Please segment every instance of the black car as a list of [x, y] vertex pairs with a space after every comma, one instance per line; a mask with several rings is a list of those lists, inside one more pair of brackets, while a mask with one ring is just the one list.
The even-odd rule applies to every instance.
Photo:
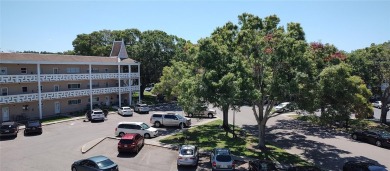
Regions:
[[25, 126], [27, 127], [25, 129], [24, 132], [25, 135], [31, 133], [37, 133], [42, 134], [42, 126], [40, 121], [38, 120], [34, 120], [32, 121], [28, 121]]
[[1, 136], [15, 136], [16, 138], [18, 131], [19, 133], [19, 130], [18, 123], [14, 122], [3, 122], [2, 124], [1, 122], [0, 135]]
[[72, 171], [115, 171], [119, 171], [118, 165], [108, 158], [104, 156], [100, 155], [101, 156], [96, 156], [74, 162], [71, 167]]
[[264, 160], [252, 160], [254, 161], [249, 161], [249, 171], [276, 171], [278, 170], [275, 165], [272, 161]]
[[380, 147], [390, 147], [390, 133], [386, 131], [372, 130], [366, 130], [364, 131], [356, 131], [351, 134], [352, 137], [353, 138], [351, 139], [364, 141], [369, 143], [374, 144]]
[[343, 171], [388, 171], [385, 167], [374, 164], [369, 162], [353, 161], [349, 161], [345, 163], [343, 167]]
[[321, 171], [321, 169], [315, 166], [294, 166], [296, 167], [292, 167], [288, 168], [288, 170], [286, 171]]

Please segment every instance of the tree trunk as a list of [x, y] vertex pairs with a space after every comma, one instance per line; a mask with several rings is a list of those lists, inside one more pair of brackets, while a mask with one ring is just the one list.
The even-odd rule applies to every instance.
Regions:
[[380, 122], [386, 124], [387, 122], [387, 116], [388, 108], [387, 107], [382, 105], [381, 111]]
[[265, 127], [266, 129], [265, 123], [267, 123], [262, 121], [258, 126], [259, 136], [258, 134], [259, 143], [258, 145], [259, 149], [266, 149], [265, 142]]
[[229, 106], [222, 106], [223, 118], [223, 125], [222, 125], [225, 131], [227, 132], [229, 131], [228, 118], [228, 114]]

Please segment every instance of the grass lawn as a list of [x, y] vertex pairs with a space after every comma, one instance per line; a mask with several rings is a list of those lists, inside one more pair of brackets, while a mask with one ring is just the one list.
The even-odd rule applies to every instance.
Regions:
[[61, 115], [59, 116], [55, 116], [47, 118], [42, 119], [41, 122], [43, 123], [47, 123], [57, 121], [69, 119], [71, 118], [67, 116], [63, 116]]
[[290, 154], [283, 150], [270, 144], [267, 145], [269, 150], [265, 152], [261, 152], [261, 151], [255, 148], [258, 139], [250, 135], [234, 138], [232, 137], [232, 133], [225, 137], [225, 133], [221, 127], [222, 123], [222, 120], [217, 120], [212, 122], [211, 122], [204, 125], [198, 126], [185, 132], [179, 133], [175, 135], [166, 138], [159, 141], [163, 143], [179, 145], [184, 144], [193, 144], [206, 151], [210, 151], [216, 147], [226, 147], [230, 149], [233, 154], [240, 156], [245, 156], [253, 158], [262, 159], [268, 159], [280, 162], [281, 163], [288, 163], [296, 165], [313, 165], [303, 160], [299, 156]]

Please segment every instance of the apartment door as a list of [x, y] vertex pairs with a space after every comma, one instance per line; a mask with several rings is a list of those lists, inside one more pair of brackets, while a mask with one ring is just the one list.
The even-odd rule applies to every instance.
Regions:
[[59, 72], [58, 68], [53, 68], [53, 74], [59, 74]]
[[59, 91], [59, 85], [54, 85], [54, 91], [57, 92]]
[[60, 114], [60, 108], [61, 110], [60, 106], [60, 102], [55, 102], [55, 114]]
[[9, 121], [9, 107], [2, 107], [2, 121]]
[[110, 105], [109, 96], [105, 96], [105, 105], [108, 106]]

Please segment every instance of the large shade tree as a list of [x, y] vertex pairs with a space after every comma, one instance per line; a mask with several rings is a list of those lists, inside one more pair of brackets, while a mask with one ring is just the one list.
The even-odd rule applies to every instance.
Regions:
[[382, 103], [380, 122], [386, 123], [387, 113], [390, 110], [387, 108], [390, 96], [390, 88], [389, 84], [390, 80], [390, 42], [386, 42], [378, 45], [373, 44], [369, 47], [363, 49], [359, 49], [352, 52], [349, 56], [348, 61], [353, 67], [352, 74], [358, 75], [362, 78], [371, 90], [375, 98], [377, 96]]

